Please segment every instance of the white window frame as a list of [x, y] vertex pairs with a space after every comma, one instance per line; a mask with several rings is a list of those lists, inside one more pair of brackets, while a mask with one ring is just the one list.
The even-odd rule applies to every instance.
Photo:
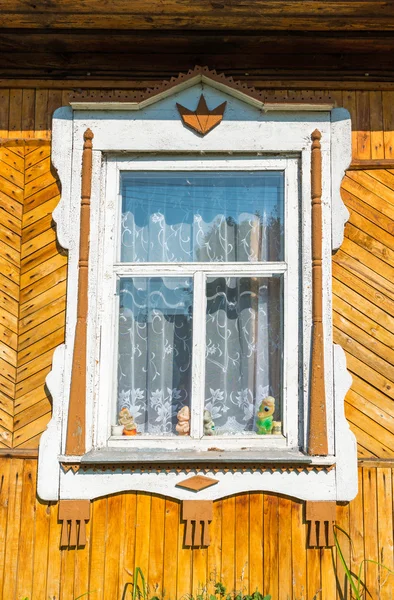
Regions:
[[[351, 130], [350, 115], [345, 109], [306, 105], [270, 106], [223, 82], [200, 74], [143, 102], [107, 103], [85, 101], [55, 110], [52, 133], [52, 161], [58, 172], [61, 185], [61, 201], [53, 213], [60, 245], [68, 251], [67, 303], [65, 344], [55, 350], [52, 369], [46, 381], [53, 400], [52, 418], [40, 441], [37, 491], [41, 499], [49, 501], [74, 498], [89, 499], [128, 490], [157, 493], [181, 500], [195, 498], [194, 493], [178, 486], [190, 472], [202, 472], [215, 478], [218, 483], [198, 493], [198, 499], [217, 499], [242, 492], [263, 491], [284, 494], [307, 500], [351, 500], [357, 494], [357, 454], [355, 437], [350, 431], [344, 412], [344, 399], [351, 382], [342, 348], [332, 343], [332, 301], [331, 252], [341, 246], [347, 213], [340, 194], [340, 184], [351, 159]], [[147, 448], [136, 449], [108, 447], [108, 402], [102, 411], [99, 385], [102, 366], [100, 320], [103, 309], [99, 286], [103, 266], [100, 245], [105, 226], [104, 194], [106, 173], [102, 167], [106, 156], [139, 156], [153, 153], [177, 156], [218, 154], [234, 156], [244, 154], [277, 157], [299, 157], [301, 212], [300, 216], [301, 250], [299, 273], [303, 285], [299, 321], [302, 332], [302, 358], [297, 366], [302, 387], [298, 396], [298, 439], [296, 448], [252, 448], [246, 452], [228, 450], [211, 454], [211, 462], [201, 471], [203, 456], [208, 457], [211, 453], [193, 450], [154, 452]], [[317, 128], [321, 133], [323, 246], [323, 310], [326, 406], [329, 456], [311, 457], [306, 454], [309, 423], [309, 395], [311, 320], [311, 205], [311, 134]], [[67, 456], [65, 450], [77, 302], [81, 188], [81, 167], [84, 133], [88, 127], [94, 132], [93, 151], [88, 294], [89, 302], [87, 329], [86, 445], [85, 456]], [[194, 109], [203, 93], [209, 108], [227, 102], [223, 122], [205, 136], [198, 136], [183, 125], [175, 103]], [[67, 464], [85, 466], [87, 470], [71, 470], [63, 468]], [[105, 413], [105, 425], [100, 434], [99, 415]], [[108, 280], [114, 282], [112, 269]], [[112, 287], [111, 304], [115, 300]]]
[[[102, 257], [101, 275], [99, 279], [98, 289], [102, 295], [99, 304], [102, 308], [97, 324], [101, 334], [101, 344], [98, 392], [99, 396], [96, 435], [93, 445], [97, 447], [128, 448], [151, 448], [156, 445], [166, 449], [193, 449], [206, 450], [216, 444], [225, 450], [236, 450], [240, 448], [298, 448], [298, 406], [296, 402], [288, 402], [289, 398], [298, 398], [300, 389], [298, 364], [301, 357], [302, 340], [299, 340], [299, 259], [301, 252], [298, 224], [302, 201], [299, 191], [299, 156], [285, 156], [274, 158], [266, 156], [237, 156], [209, 155], [204, 158], [180, 156], [175, 157], [159, 153], [155, 155], [141, 155], [133, 157], [105, 156], [103, 160], [103, 178], [106, 182], [103, 192], [102, 202], [104, 233], [99, 251]], [[283, 262], [173, 263], [133, 263], [119, 262], [121, 196], [119, 192], [121, 171], [126, 172], [184, 172], [280, 171], [284, 173], [284, 258]], [[213, 437], [203, 436], [204, 385], [205, 371], [205, 278], [211, 274], [217, 276], [268, 276], [276, 274], [283, 275], [283, 304], [284, 312], [283, 335], [283, 385], [281, 402], [283, 435], [253, 436], [238, 435]], [[117, 280], [122, 276], [134, 277], [167, 276], [187, 276], [193, 278], [193, 344], [192, 365], [191, 432], [190, 436], [139, 435], [134, 437], [110, 437], [110, 430], [116, 413], [118, 305], [119, 301]]]

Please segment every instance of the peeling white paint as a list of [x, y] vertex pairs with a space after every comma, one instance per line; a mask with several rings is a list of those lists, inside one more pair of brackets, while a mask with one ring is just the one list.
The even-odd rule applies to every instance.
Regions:
[[[311, 500], [351, 500], [357, 492], [357, 475], [355, 441], [344, 416], [344, 397], [350, 383], [342, 349], [332, 346], [331, 299], [331, 254], [342, 242], [344, 224], [349, 216], [340, 196], [340, 183], [351, 156], [350, 116], [344, 109], [321, 110], [308, 106], [308, 110], [264, 112], [253, 102], [246, 103], [241, 93], [231, 91], [224, 85], [212, 85], [201, 78], [190, 85], [176, 88], [155, 103], [135, 110], [104, 110], [98, 106], [85, 110], [59, 109], [54, 113], [52, 160], [58, 171], [62, 187], [61, 200], [54, 213], [60, 245], [69, 250], [66, 341], [54, 354], [53, 368], [46, 381], [53, 398], [53, 416], [40, 441], [38, 495], [47, 501], [62, 498], [93, 498], [125, 490], [149, 491], [180, 499], [189, 499], [196, 495], [175, 485], [186, 477], [184, 473], [126, 472], [63, 473], [58, 460], [64, 451], [76, 315], [81, 173], [83, 134], [88, 127], [93, 131], [93, 179], [91, 203], [91, 230], [89, 272], [89, 300], [86, 429], [86, 446], [88, 450], [107, 444], [106, 437], [98, 434], [98, 425], [102, 417], [106, 419], [111, 405], [110, 399], [100, 397], [100, 337], [105, 306], [101, 293], [103, 266], [98, 244], [105, 228], [105, 171], [102, 167], [107, 153], [117, 154], [128, 153], [131, 158], [146, 153], [206, 156], [212, 153], [235, 155], [242, 153], [298, 156], [301, 160], [302, 270], [303, 299], [300, 314], [303, 325], [303, 394], [300, 398], [299, 447], [305, 449], [308, 419], [309, 369], [311, 318], [311, 251], [310, 168], [311, 134], [316, 127], [322, 132], [323, 188], [323, 291], [328, 429], [330, 450], [337, 467], [329, 472], [211, 472], [220, 483], [199, 493], [198, 498], [215, 499], [245, 491], [264, 490]], [[226, 100], [227, 104], [223, 122], [205, 137], [201, 137], [183, 126], [175, 106], [176, 101], [194, 110], [202, 91], [210, 108]], [[264, 462], [264, 444], [261, 448], [261, 458]]]

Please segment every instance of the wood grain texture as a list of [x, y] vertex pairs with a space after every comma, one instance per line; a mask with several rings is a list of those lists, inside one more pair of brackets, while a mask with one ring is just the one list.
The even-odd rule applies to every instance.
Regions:
[[358, 439], [360, 456], [390, 457], [394, 456], [394, 418], [392, 393], [394, 376], [394, 320], [394, 311], [392, 281], [394, 262], [394, 213], [394, 176], [386, 169], [368, 171], [351, 171], [343, 180], [342, 197], [350, 212], [350, 218], [345, 230], [345, 242], [333, 260], [334, 340], [343, 346], [348, 356], [348, 367], [354, 379], [352, 387], [346, 398], [345, 409], [347, 418]]
[[79, 255], [77, 281], [78, 294], [77, 305], [77, 316], [71, 376], [69, 408], [66, 441], [66, 454], [82, 456], [85, 451], [86, 388], [87, 374], [87, 328], [88, 306], [88, 279], [90, 224], [90, 201], [92, 181], [92, 144], [93, 134], [91, 130], [87, 129], [84, 134], [83, 155], [82, 153], [80, 225]]
[[142, 4], [138, 1], [116, 0], [112, 3], [110, 9], [107, 3], [87, 0], [76, 4], [70, 0], [56, 0], [35, 5], [28, 4], [22, 0], [17, 1], [3, 0], [1, 4], [3, 28], [41, 29], [45, 31], [62, 28], [80, 30], [89, 29], [154, 30], [213, 30], [284, 30], [288, 29], [302, 31], [362, 31], [366, 30], [389, 31], [394, 30], [394, 9], [391, 3], [370, 0], [346, 2], [340, 1], [308, 1], [299, 3], [288, 0], [279, 3], [272, 0], [258, 0], [254, 2], [242, 0], [234, 0], [230, 3], [208, 2], [204, 0], [198, 0], [191, 5], [187, 0], [169, 0], [164, 5], [158, 0], [149, 0]]
[[323, 288], [322, 283], [322, 239], [323, 233], [322, 210], [322, 163], [320, 139], [322, 134], [316, 129], [311, 136], [312, 141], [311, 152], [311, 193], [312, 215], [312, 338], [310, 388], [308, 447], [308, 453], [312, 455], [328, 455], [328, 450], [326, 403], [325, 386], [323, 310], [322, 305]]

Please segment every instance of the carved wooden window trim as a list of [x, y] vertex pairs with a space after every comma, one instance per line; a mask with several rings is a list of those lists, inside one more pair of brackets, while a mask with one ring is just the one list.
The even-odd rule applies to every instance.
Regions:
[[[329, 251], [339, 247], [347, 214], [339, 195], [339, 185], [350, 157], [350, 131], [346, 110], [333, 109], [330, 97], [317, 106], [267, 102], [267, 95], [201, 67], [143, 94], [98, 98], [91, 94], [75, 94], [71, 100], [72, 109], [63, 108], [55, 113], [53, 159], [62, 183], [62, 200], [54, 215], [57, 222], [59, 241], [70, 253], [66, 346], [56, 349], [53, 371], [47, 381], [54, 398], [54, 415], [40, 446], [39, 493], [45, 499], [76, 497], [86, 499], [125, 489], [160, 491], [165, 480], [165, 493], [180, 499], [190, 499], [191, 492], [177, 485], [183, 478], [182, 463], [199, 474], [199, 463], [207, 476], [213, 473], [219, 482], [199, 492], [202, 499], [213, 499], [241, 491], [264, 489], [312, 500], [350, 499], [355, 494], [355, 442], [348, 430], [343, 411], [343, 398], [349, 382], [340, 348], [326, 349], [330, 338], [328, 309], [327, 270], [329, 271]], [[310, 331], [313, 331], [313, 352], [319, 357], [312, 362], [310, 406], [304, 402], [304, 414], [309, 423], [303, 446], [305, 452], [271, 457], [267, 453], [261, 462], [258, 456], [239, 458], [237, 455], [230, 470], [226, 466], [230, 457], [222, 455], [219, 448], [202, 461], [199, 457], [176, 457], [177, 469], [170, 470], [171, 455], [164, 453], [160, 461], [152, 456], [119, 455], [112, 448], [92, 447], [92, 437], [102, 399], [98, 398], [94, 382], [97, 246], [92, 233], [88, 265], [86, 265], [86, 241], [80, 239], [79, 212], [84, 220], [90, 207], [90, 232], [98, 232], [101, 180], [99, 179], [104, 152], [159, 151], [151, 145], [152, 134], [142, 136], [145, 112], [164, 102], [167, 110], [176, 111], [176, 103], [193, 111], [203, 93], [209, 108], [225, 104], [232, 117], [226, 121], [226, 114], [216, 127], [195, 133], [184, 128], [178, 114], [179, 123], [160, 133], [177, 141], [172, 149], [178, 152], [222, 151], [259, 152], [277, 155], [283, 152], [295, 153], [301, 157], [303, 176], [301, 194], [305, 203], [307, 197], [311, 208], [305, 218], [311, 220], [303, 226], [313, 233], [312, 249], [306, 248], [304, 258], [310, 261], [311, 287], [313, 287], [313, 314], [310, 308]], [[80, 340], [86, 333], [86, 411], [76, 395], [68, 392], [79, 385], [69, 379], [74, 353], [82, 348]], [[237, 133], [237, 117], [240, 101], [254, 111], [250, 124], [247, 119]], [[85, 292], [77, 284], [83, 282], [85, 271], [89, 273], [87, 296], [92, 306], [87, 311], [82, 298], [82, 314], [76, 302]], [[328, 386], [327, 402], [324, 401], [324, 367], [325, 352], [329, 358], [325, 366], [333, 380]], [[88, 314], [84, 335], [79, 333], [75, 339], [76, 314], [82, 323]], [[91, 195], [83, 175], [92, 165]], [[333, 224], [331, 237], [326, 230], [322, 238], [321, 233], [326, 221]], [[115, 474], [110, 480], [105, 480], [107, 467]], [[92, 139], [83, 135], [90, 128], [94, 134], [92, 150]], [[79, 174], [82, 172], [83, 189], [77, 187]], [[83, 416], [85, 416], [86, 436], [83, 436]], [[303, 484], [296, 474], [307, 477]], [[74, 354], [76, 365], [82, 365]], [[75, 408], [79, 416], [72, 416]], [[105, 488], [104, 480], [111, 484]]]

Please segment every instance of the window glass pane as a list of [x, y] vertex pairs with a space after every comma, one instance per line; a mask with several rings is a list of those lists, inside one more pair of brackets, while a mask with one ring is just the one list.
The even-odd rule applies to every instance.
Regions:
[[[191, 278], [159, 277], [121, 278], [120, 293], [118, 363], [118, 400], [117, 407], [118, 415], [122, 411], [121, 421], [129, 418], [128, 413], [132, 416], [138, 433], [151, 434], [177, 434], [177, 413], [181, 408], [190, 406], [192, 362], [192, 320], [193, 282]], [[189, 424], [186, 419], [182, 428], [186, 429]]]
[[274, 433], [280, 433], [282, 376], [283, 336], [283, 296], [282, 275], [273, 277], [229, 277], [207, 278], [206, 353], [205, 408], [211, 414], [204, 413], [205, 434], [209, 434], [209, 420], [214, 423], [214, 433], [219, 435], [234, 434], [258, 434], [271, 433], [274, 421], [276, 426]]
[[230, 262], [279, 261], [283, 259], [284, 174], [280, 171], [254, 172], [180, 172], [166, 173], [160, 172], [122, 173], [121, 260], [127, 262]]

